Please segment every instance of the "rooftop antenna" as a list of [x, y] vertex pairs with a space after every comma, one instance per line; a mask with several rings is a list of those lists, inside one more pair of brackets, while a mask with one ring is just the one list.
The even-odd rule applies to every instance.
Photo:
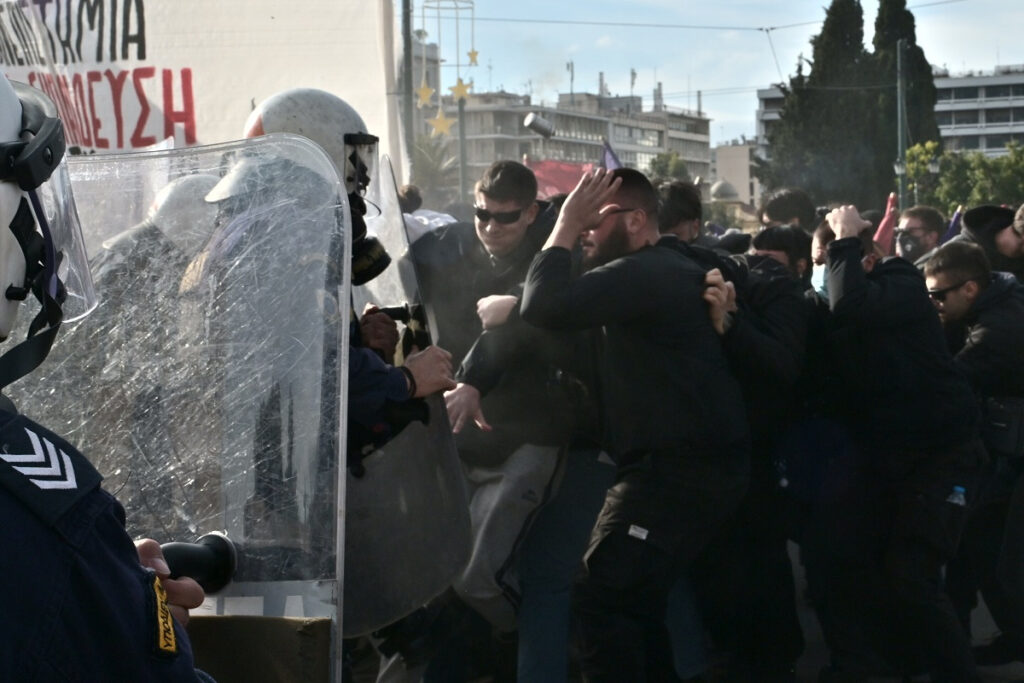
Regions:
[[570, 75], [570, 105], [574, 107], [574, 62], [570, 60], [566, 65], [567, 70]]

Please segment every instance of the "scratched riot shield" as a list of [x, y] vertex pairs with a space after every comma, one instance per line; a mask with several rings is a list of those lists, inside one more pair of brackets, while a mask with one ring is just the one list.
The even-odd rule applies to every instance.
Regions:
[[[346, 544], [344, 636], [349, 637], [366, 634], [410, 613], [444, 591], [466, 562], [471, 541], [467, 497], [443, 400], [435, 395], [420, 403], [421, 412], [402, 413], [391, 439], [357, 462], [349, 455]], [[407, 257], [408, 247], [390, 159], [383, 156], [379, 172], [367, 192], [368, 213], [366, 218], [368, 234], [379, 239], [391, 256], [392, 263], [381, 275], [353, 291], [357, 310], [371, 302], [398, 320], [401, 337], [393, 362], [398, 365], [414, 344], [420, 348], [430, 343], [429, 325], [420, 302], [415, 274]]]
[[325, 618], [337, 625], [343, 561], [344, 468], [337, 467], [344, 443], [349, 304], [349, 214], [343, 186], [330, 159], [315, 145], [298, 136], [278, 135], [208, 147], [75, 159], [71, 178], [82, 222], [95, 248], [89, 259], [100, 302], [94, 314], [62, 329], [49, 359], [25, 386], [14, 385], [11, 397], [25, 414], [42, 420], [82, 449], [105, 477], [105, 485], [125, 506], [130, 534], [162, 540], [190, 540], [207, 531], [222, 530], [236, 543], [239, 560], [234, 582], [208, 602], [208, 611], [218, 614]]

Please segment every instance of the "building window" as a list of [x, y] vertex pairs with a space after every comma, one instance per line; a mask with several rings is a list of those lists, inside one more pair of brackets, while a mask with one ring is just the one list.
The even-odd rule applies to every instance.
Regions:
[[963, 136], [951, 138], [949, 140], [949, 147], [953, 150], [972, 150], [979, 149], [980, 143], [978, 135], [969, 135], [967, 136]]
[[1024, 84], [1013, 84], [1011, 87], [1012, 96], [1017, 97], [1024, 97]]
[[938, 126], [948, 126], [952, 125], [952, 113], [948, 111], [944, 111], [940, 112], [935, 112], [936, 122]]
[[938, 102], [945, 101], [950, 101], [952, 98], [952, 92], [950, 88], [941, 88], [936, 90], [936, 98]]
[[979, 120], [979, 115], [977, 110], [970, 110], [966, 111], [959, 111], [953, 112], [953, 121], [954, 125], [968, 125], [977, 124]]
[[974, 100], [979, 98], [979, 87], [958, 87], [953, 89], [953, 98], [956, 100]]
[[987, 99], [1006, 98], [1011, 96], [1011, 85], [990, 85], [985, 87], [985, 95]]
[[986, 123], [991, 124], [1008, 124], [1011, 120], [1011, 108], [1001, 108], [999, 109], [991, 109], [985, 110]]
[[989, 135], [985, 137], [985, 148], [989, 150], [1005, 148], [1007, 143], [1011, 140], [1011, 136], [1003, 134], [1005, 135]]
[[1024, 107], [1016, 107], [1012, 109], [1012, 118], [1013, 122], [1018, 123], [1024, 123]]

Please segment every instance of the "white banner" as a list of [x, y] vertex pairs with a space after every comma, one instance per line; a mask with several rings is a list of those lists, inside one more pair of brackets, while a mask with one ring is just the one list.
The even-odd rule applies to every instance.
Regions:
[[263, 0], [0, 0], [0, 65], [9, 77], [43, 89], [59, 106], [69, 145], [93, 153], [144, 149], [173, 137], [175, 148], [239, 139], [246, 118], [256, 104], [278, 91], [296, 87], [316, 87], [332, 92], [353, 105], [381, 141], [381, 149], [406, 165], [399, 139], [399, 100], [395, 94], [394, 19], [391, 0], [310, 0], [300, 3]]

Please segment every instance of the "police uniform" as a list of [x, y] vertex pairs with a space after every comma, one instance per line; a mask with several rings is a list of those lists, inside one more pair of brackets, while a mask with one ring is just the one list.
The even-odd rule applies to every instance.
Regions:
[[62, 439], [23, 416], [0, 410], [0, 589], [0, 681], [200, 681], [185, 630], [171, 618], [164, 590], [154, 572], [141, 566], [133, 541], [125, 531], [125, 514], [121, 505], [99, 486], [102, 478], [80, 452]]

